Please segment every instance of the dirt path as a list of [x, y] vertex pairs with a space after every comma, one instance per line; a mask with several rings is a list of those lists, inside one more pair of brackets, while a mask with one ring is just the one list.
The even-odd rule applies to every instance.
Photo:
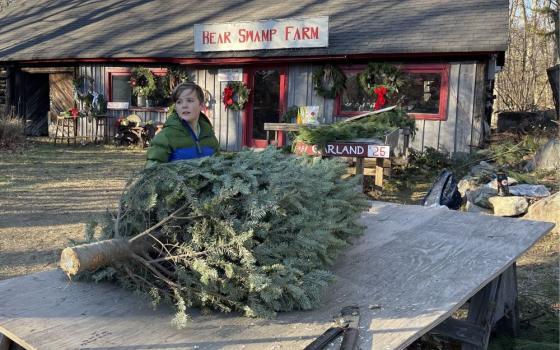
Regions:
[[100, 216], [108, 208], [114, 208], [126, 182], [132, 175], [143, 167], [145, 154], [145, 150], [117, 148], [105, 146], [54, 146], [47, 143], [34, 143], [22, 154], [0, 153], [0, 279], [4, 279], [56, 267], [57, 262], [62, 248], [69, 244], [69, 239], [82, 239], [85, 223]]

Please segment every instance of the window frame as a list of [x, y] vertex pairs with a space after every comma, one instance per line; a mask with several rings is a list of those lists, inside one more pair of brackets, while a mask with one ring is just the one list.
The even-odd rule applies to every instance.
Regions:
[[[402, 65], [397, 65], [403, 73], [437, 73], [441, 75], [441, 83], [440, 88], [438, 113], [407, 113], [417, 120], [438, 120], [443, 121], [447, 119], [447, 112], [449, 89], [449, 64], [400, 64]], [[362, 114], [366, 111], [344, 112], [342, 111], [341, 106], [342, 98], [340, 92], [335, 99], [335, 112], [338, 117], [349, 117]], [[366, 65], [361, 64], [359, 65], [346, 65], [340, 67], [345, 74], [352, 73], [360, 73], [365, 69]]]
[[[112, 76], [130, 76], [133, 68], [107, 68], [105, 72], [105, 90], [107, 93], [107, 102], [113, 102], [113, 90], [112, 92], [113, 85]], [[152, 73], [156, 76], [164, 76], [168, 74], [167, 68], [149, 68]], [[149, 107], [138, 107], [130, 105], [129, 109], [135, 109], [139, 110], [143, 109], [148, 110], [161, 109], [166, 108], [165, 106]]]

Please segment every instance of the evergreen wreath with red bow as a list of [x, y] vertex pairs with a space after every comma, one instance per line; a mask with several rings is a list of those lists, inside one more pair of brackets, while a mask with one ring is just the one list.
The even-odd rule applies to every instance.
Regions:
[[233, 82], [229, 82], [224, 89], [222, 94], [223, 98], [222, 100], [225, 106], [225, 109], [228, 109], [236, 111], [242, 110], [245, 105], [249, 99], [250, 90], [241, 82], [235, 81]]
[[404, 77], [402, 72], [396, 67], [392, 65], [381, 63], [374, 63], [370, 62], [364, 70], [358, 76], [358, 81], [360, 85], [369, 95], [376, 96], [374, 111], [382, 108], [389, 102], [393, 104], [397, 103], [399, 98], [398, 94], [406, 84], [406, 80]]

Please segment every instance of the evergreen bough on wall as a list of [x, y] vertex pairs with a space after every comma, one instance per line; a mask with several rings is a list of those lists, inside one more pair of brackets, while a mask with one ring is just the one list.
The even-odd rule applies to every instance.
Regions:
[[[351, 237], [363, 233], [363, 227], [357, 223], [360, 213], [368, 207], [365, 197], [356, 190], [357, 180], [342, 180], [346, 170], [345, 164], [335, 160], [312, 160], [285, 155], [271, 148], [262, 152], [244, 151], [233, 154], [224, 154], [199, 160], [173, 162], [144, 170], [127, 188], [121, 200], [119, 214], [109, 217], [98, 240], [139, 238], [145, 241], [144, 250], [122, 260], [112, 262], [110, 266], [85, 275], [95, 279], [113, 279], [125, 286], [149, 295], [155, 305], [163, 300], [176, 304], [175, 324], [181, 328], [188, 320], [187, 308], [193, 306], [224, 311], [242, 311], [246, 316], [272, 317], [279, 311], [308, 310], [319, 306], [323, 292], [333, 277], [329, 269], [342, 249], [348, 245]], [[94, 226], [89, 226], [87, 239], [92, 240]]]
[[360, 138], [380, 138], [389, 132], [397, 128], [410, 128], [412, 137], [415, 133], [415, 120], [401, 109], [394, 109], [389, 111], [369, 116], [349, 122], [340, 122], [312, 127], [304, 126], [299, 130], [294, 143], [301, 142], [312, 145], [316, 145], [320, 148], [324, 148], [328, 142], [348, 140]]

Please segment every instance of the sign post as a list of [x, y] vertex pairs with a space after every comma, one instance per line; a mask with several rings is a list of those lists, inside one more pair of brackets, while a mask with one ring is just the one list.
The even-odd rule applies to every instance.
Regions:
[[383, 187], [384, 159], [390, 158], [390, 146], [376, 143], [358, 142], [328, 142], [323, 150], [318, 149], [317, 145], [311, 145], [299, 142], [295, 146], [294, 154], [303, 155], [320, 156], [343, 157], [351, 157], [356, 158], [356, 175], [364, 175], [364, 158], [376, 158], [375, 177], [375, 186], [379, 188]]

